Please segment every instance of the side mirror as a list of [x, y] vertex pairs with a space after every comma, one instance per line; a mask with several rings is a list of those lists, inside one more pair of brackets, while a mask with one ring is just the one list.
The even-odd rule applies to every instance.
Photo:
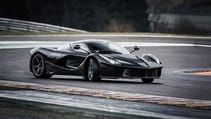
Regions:
[[138, 46], [134, 46], [134, 49], [131, 51], [129, 52], [132, 53], [139, 50], [139, 47]]
[[134, 47], [134, 51], [138, 51], [139, 49], [139, 47], [135, 46]]
[[80, 52], [83, 51], [89, 54], [90, 54], [90, 52], [84, 49], [79, 45], [74, 45], [73, 48], [75, 50], [80, 50]]
[[75, 45], [73, 48], [77, 50], [80, 49], [80, 45]]

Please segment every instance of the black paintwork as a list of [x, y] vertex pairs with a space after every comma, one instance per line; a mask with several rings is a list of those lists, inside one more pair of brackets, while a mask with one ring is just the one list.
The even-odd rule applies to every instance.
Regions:
[[[49, 74], [75, 75], [82, 75], [82, 77], [87, 69], [87, 63], [91, 57], [97, 61], [100, 71], [100, 76], [102, 77], [119, 78], [159, 78], [161, 75], [162, 66], [161, 64], [155, 56], [151, 55], [143, 55], [142, 57], [133, 55], [129, 53], [127, 54], [103, 52], [92, 52], [91, 50], [84, 48], [79, 48], [79, 47], [94, 43], [98, 42], [101, 43], [105, 42], [109, 42], [111, 41], [97, 40], [98, 41], [90, 40], [82, 40], [84, 41], [79, 41], [72, 43], [72, 44], [57, 48], [44, 48], [40, 47], [32, 49], [31, 52], [31, 58], [36, 54], [38, 53], [44, 56], [45, 60], [46, 68], [46, 72]], [[112, 59], [116, 61], [120, 64], [113, 64], [106, 59]], [[30, 71], [32, 71], [31, 64], [30, 66]], [[75, 45], [80, 45], [78, 48], [78, 46], [75, 47]]]

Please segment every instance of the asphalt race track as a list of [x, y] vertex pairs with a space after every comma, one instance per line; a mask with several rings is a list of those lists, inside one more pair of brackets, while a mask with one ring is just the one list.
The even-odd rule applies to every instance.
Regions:
[[[35, 79], [29, 71], [29, 54], [30, 48], [18, 49], [0, 49], [0, 80], [11, 80], [29, 82], [33, 82], [43, 84], [53, 84], [85, 88], [109, 90], [114, 91], [129, 92], [144, 94], [149, 94], [163, 96], [176, 97], [192, 99], [196, 99], [211, 100], [211, 76], [197, 75], [186, 74], [182, 73], [182, 70], [190, 70], [207, 69], [211, 69], [211, 47], [189, 46], [145, 46], [140, 48], [140, 50], [134, 54], [141, 55], [145, 53], [150, 53], [156, 55], [161, 60], [164, 67], [161, 79], [155, 80], [153, 84], [143, 84], [140, 79], [105, 79], [101, 82], [89, 82], [85, 81], [80, 77], [76, 77], [72, 76], [68, 77], [60, 76], [55, 76], [50, 79]], [[72, 41], [84, 39], [106, 39], [114, 41], [123, 42], [127, 42], [162, 43], [188, 44], [205, 45], [211, 45], [211, 39], [207, 38], [185, 38], [159, 37], [123, 36], [125, 37], [119, 36], [28, 36], [4, 36], [0, 37], [0, 41]], [[127, 48], [131, 50], [131, 47]]]

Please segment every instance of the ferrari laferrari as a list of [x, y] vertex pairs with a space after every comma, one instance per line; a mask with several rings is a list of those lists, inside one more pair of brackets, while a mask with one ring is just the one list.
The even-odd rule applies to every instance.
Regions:
[[151, 54], [145, 54], [140, 56], [135, 55], [132, 53], [140, 49], [135, 45], [133, 50], [129, 51], [125, 48], [117, 43], [111, 41], [103, 40], [82, 40], [80, 41], [76, 41], [61, 47], [55, 48], [49, 48], [39, 47], [33, 48], [30, 52], [30, 70], [34, 76], [34, 77], [39, 78], [49, 78], [53, 75], [74, 75], [83, 76], [85, 80], [94, 81], [99, 81], [103, 78], [139, 78], [145, 83], [152, 83], [155, 79], [160, 78], [162, 70], [162, 65], [159, 59], [155, 56]]

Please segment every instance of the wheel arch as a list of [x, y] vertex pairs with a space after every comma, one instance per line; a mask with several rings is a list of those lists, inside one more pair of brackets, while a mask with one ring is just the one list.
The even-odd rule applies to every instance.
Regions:
[[34, 56], [34, 55], [39, 54], [41, 54], [46, 60], [47, 58], [50, 53], [48, 52], [52, 52], [52, 50], [47, 48], [39, 47], [35, 47], [37, 48], [33, 48], [30, 52], [30, 58], [29, 67], [30, 71], [32, 71], [31, 64], [30, 66], [31, 61]]
[[85, 61], [83, 69], [84, 69], [83, 73], [86, 74], [87, 73], [87, 69], [88, 65], [90, 59], [94, 59], [97, 63], [98, 66], [100, 66], [100, 64], [98, 60], [95, 56], [88, 56]]
[[31, 55], [29, 63], [29, 69], [31, 73], [32, 71], [31, 62], [33, 57], [37, 54], [39, 54], [43, 56], [45, 59], [47, 56], [45, 54], [39, 51], [37, 51], [32, 54]]

